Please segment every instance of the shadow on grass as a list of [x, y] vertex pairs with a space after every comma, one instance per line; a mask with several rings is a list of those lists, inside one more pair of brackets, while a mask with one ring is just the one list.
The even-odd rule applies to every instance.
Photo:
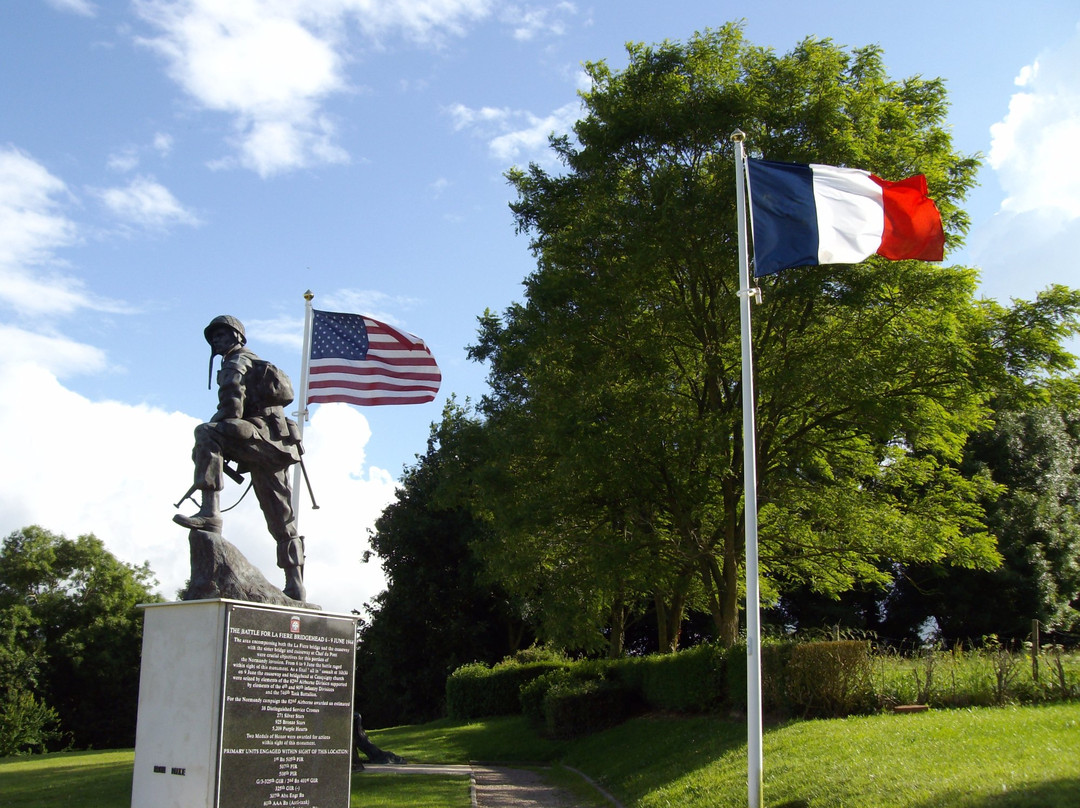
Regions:
[[509, 763], [546, 763], [559, 759], [566, 746], [565, 742], [556, 741], [540, 737], [529, 724], [525, 717], [520, 715], [489, 718], [468, 722], [446, 719], [419, 726], [406, 726], [368, 731], [372, 739], [380, 748], [392, 751], [415, 763], [466, 763], [470, 761]]
[[[576, 741], [564, 762], [586, 772], [602, 783], [618, 783], [622, 800], [632, 804], [648, 794], [707, 767], [715, 767], [720, 761], [733, 759], [730, 753], [746, 746], [746, 726], [735, 722], [721, 722], [714, 718], [696, 717], [645, 716], [633, 719], [620, 726]], [[739, 766], [745, 766], [745, 757], [734, 756]], [[619, 749], [618, 756], [611, 755], [611, 749]]]
[[1010, 789], [990, 795], [978, 795], [955, 793], [938, 795], [933, 801], [920, 804], [917, 808], [939, 808], [939, 806], [955, 806], [959, 808], [1075, 808], [1080, 805], [1080, 776], [1041, 782]]

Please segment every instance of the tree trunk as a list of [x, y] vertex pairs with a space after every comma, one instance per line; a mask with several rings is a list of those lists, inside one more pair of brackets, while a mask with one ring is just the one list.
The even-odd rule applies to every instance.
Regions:
[[737, 641], [739, 630], [738, 586], [741, 545], [739, 538], [739, 526], [738, 509], [739, 491], [729, 479], [724, 485], [724, 499], [725, 509], [722, 578], [717, 584], [720, 595], [719, 614], [717, 624], [718, 636], [723, 647], [730, 647]]
[[659, 591], [654, 593], [654, 601], [656, 614], [658, 638], [658, 648], [662, 653], [670, 644], [666, 614], [666, 607], [663, 596]]
[[720, 622], [718, 626], [719, 636], [722, 647], [729, 648], [736, 642], [739, 632], [738, 586], [739, 564], [739, 557], [735, 539], [726, 539], [725, 546], [723, 568], [723, 574], [724, 586], [721, 593], [720, 612]]
[[626, 623], [626, 607], [621, 601], [612, 606], [609, 625], [610, 634], [608, 652], [608, 659], [618, 659], [623, 655]]
[[739, 626], [737, 592], [737, 566], [731, 572], [728, 562], [728, 554], [725, 548], [723, 568], [714, 555], [707, 558], [703, 561], [702, 577], [709, 595], [709, 605], [718, 640], [724, 649], [731, 647], [737, 639]]
[[678, 580], [677, 591], [670, 594], [670, 603], [665, 600], [663, 593], [655, 592], [654, 599], [657, 615], [658, 643], [660, 653], [674, 653], [678, 648], [681, 632], [681, 626], [685, 610], [686, 592], [693, 574], [682, 574]]

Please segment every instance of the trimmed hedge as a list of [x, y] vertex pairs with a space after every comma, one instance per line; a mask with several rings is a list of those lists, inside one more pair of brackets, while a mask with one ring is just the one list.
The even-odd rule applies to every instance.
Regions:
[[[779, 641], [764, 640], [761, 647], [761, 695], [763, 712], [781, 716], [790, 712], [790, 705], [786, 690], [786, 670], [794, 649], [798, 643], [789, 640]], [[747, 708], [747, 649], [745, 643], [738, 643], [728, 650], [725, 660], [726, 688], [724, 705], [732, 711], [745, 712]]]
[[519, 695], [521, 711], [535, 726], [542, 726], [546, 723], [545, 700], [549, 691], [555, 686], [570, 681], [573, 677], [572, 670], [568, 667], [561, 669], [550, 671], [539, 676], [522, 686]]
[[[738, 712], [746, 711], [746, 647], [743, 643], [725, 651], [713, 644], [704, 644], [674, 654], [607, 660], [580, 661], [509, 659], [491, 668], [478, 663], [458, 668], [447, 681], [448, 714], [459, 719], [523, 713], [555, 737], [568, 738], [613, 724], [642, 709], [704, 714], [722, 709]], [[804, 642], [767, 640], [761, 645], [762, 709], [772, 716], [832, 717], [868, 712], [916, 695], [911, 690], [929, 690], [936, 655], [905, 663], [893, 673], [886, 673], [887, 658], [873, 655], [868, 641]], [[934, 676], [931, 700], [934, 704], [997, 703], [1077, 698], [1080, 688], [1071, 663], [1067, 666], [1059, 653], [1056, 666], [1042, 682], [1024, 682], [1019, 673], [1023, 658], [1000, 650], [959, 655], [970, 669], [960, 671], [957, 652], [940, 663], [949, 672], [950, 701], [939, 697], [943, 675]], [[902, 669], [914, 663], [914, 672]]]
[[869, 643], [865, 641], [836, 641], [798, 644], [793, 649], [786, 670], [786, 692], [791, 710], [800, 713], [805, 717], [838, 717], [873, 710], [877, 702], [873, 685], [873, 670]]
[[503, 715], [518, 714], [521, 710], [520, 693], [522, 686], [546, 673], [567, 667], [564, 663], [544, 662], [521, 664], [511, 663], [499, 663], [493, 669], [482, 663], [473, 663], [460, 667], [451, 674], [446, 683], [447, 710], [448, 716], [455, 719], [467, 719]]
[[543, 699], [546, 734], [551, 737], [561, 739], [571, 739], [612, 727], [622, 722], [627, 716], [629, 698], [624, 688], [618, 681], [593, 679], [576, 681], [569, 679], [552, 684]]
[[671, 654], [623, 659], [613, 664], [616, 672], [626, 690], [637, 695], [642, 703], [651, 709], [677, 712], [704, 713], [716, 710], [724, 703], [726, 696], [726, 652], [715, 644], [702, 644], [692, 648]]

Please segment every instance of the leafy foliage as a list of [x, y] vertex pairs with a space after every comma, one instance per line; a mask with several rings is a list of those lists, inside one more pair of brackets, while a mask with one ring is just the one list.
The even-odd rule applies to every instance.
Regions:
[[16, 680], [9, 683], [0, 694], [0, 757], [5, 757], [44, 751], [59, 740], [58, 717], [55, 710], [40, 702], [33, 693], [21, 686]]
[[34, 525], [9, 534], [0, 547], [0, 636], [0, 662], [5, 674], [17, 671], [24, 690], [34, 696], [35, 707], [18, 694], [15, 701], [43, 718], [46, 729], [53, 710], [64, 733], [76, 747], [126, 747], [134, 744], [142, 623], [136, 604], [160, 601], [151, 589], [155, 581], [147, 565], [131, 566], [116, 559], [94, 535], [84, 535], [73, 541]]
[[[489, 363], [492, 394], [483, 401], [494, 458], [476, 475], [497, 531], [488, 537], [482, 555], [509, 591], [535, 607], [542, 635], [576, 649], [616, 651], [625, 620], [654, 603], [660, 648], [673, 651], [687, 609], [712, 614], [717, 638], [729, 645], [737, 637], [739, 582], [743, 553], [741, 398], [735, 198], [729, 132], [742, 128], [752, 152], [772, 159], [860, 166], [891, 179], [924, 172], [955, 246], [968, 225], [959, 203], [974, 180], [976, 159], [953, 151], [946, 123], [947, 97], [939, 79], [889, 79], [879, 48], [845, 50], [828, 41], [808, 39], [784, 56], [746, 43], [737, 25], [698, 34], [685, 44], [631, 45], [628, 67], [617, 73], [601, 62], [586, 65], [593, 87], [581, 95], [587, 112], [570, 137], [551, 141], [566, 170], [556, 176], [535, 165], [507, 174], [519, 197], [512, 206], [520, 232], [529, 233], [538, 268], [526, 281], [526, 302], [483, 317], [472, 357]], [[833, 596], [860, 584], [887, 584], [892, 560], [989, 568], [1000, 560], [981, 517], [996, 487], [987, 475], [964, 476], [957, 466], [968, 434], [986, 424], [989, 397], [1006, 376], [1037, 376], [1068, 363], [1056, 339], [1078, 303], [1062, 291], [1054, 305], [1019, 304], [1009, 311], [974, 301], [974, 271], [872, 259], [862, 264], [786, 272], [763, 281], [765, 304], [754, 311], [761, 557], [767, 594], [801, 586]]]
[[495, 662], [531, 638], [499, 587], [488, 583], [472, 547], [489, 528], [469, 510], [467, 499], [468, 483], [478, 456], [479, 425], [469, 417], [467, 411], [451, 401], [444, 411], [442, 422], [432, 430], [427, 453], [405, 474], [396, 498], [377, 521], [371, 543], [388, 578], [388, 588], [369, 605], [370, 621], [362, 625], [358, 659], [357, 698], [366, 726], [373, 727], [428, 720], [443, 714], [446, 677], [460, 665], [476, 660]]
[[997, 412], [993, 429], [970, 438], [964, 467], [968, 474], [986, 474], [1003, 487], [1002, 496], [987, 504], [986, 524], [998, 538], [1003, 564], [995, 570], [948, 569], [935, 564], [907, 567], [889, 602], [895, 630], [909, 633], [927, 618], [934, 617], [943, 640], [974, 639], [993, 634], [1006, 638], [1023, 639], [1029, 635], [1031, 620], [1038, 619], [1045, 630], [1074, 631], [1080, 629], [1080, 411], [1050, 405]]

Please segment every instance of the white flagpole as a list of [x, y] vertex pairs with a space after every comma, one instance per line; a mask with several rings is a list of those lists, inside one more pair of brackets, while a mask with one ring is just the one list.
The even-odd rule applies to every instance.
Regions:
[[[308, 419], [307, 399], [308, 395], [308, 381], [311, 347], [312, 318], [313, 320], [312, 307], [313, 293], [309, 290], [304, 293], [305, 305], [305, 316], [299, 396], [297, 400], [298, 408], [296, 413], [298, 429], [302, 440], [304, 425]], [[295, 525], [298, 531], [300, 493], [302, 482], [302, 469], [300, 464], [296, 464], [294, 468], [294, 477], [292, 491], [292, 505]]]
[[761, 808], [763, 761], [761, 683], [757, 500], [756, 489], [756, 436], [750, 316], [750, 298], [760, 295], [760, 289], [750, 287], [747, 228], [746, 182], [744, 145], [745, 133], [737, 129], [730, 137], [734, 143], [736, 176], [740, 284], [739, 288], [742, 362], [743, 447], [744, 477], [744, 513], [746, 560], [747, 694], [748, 760], [748, 808]]

